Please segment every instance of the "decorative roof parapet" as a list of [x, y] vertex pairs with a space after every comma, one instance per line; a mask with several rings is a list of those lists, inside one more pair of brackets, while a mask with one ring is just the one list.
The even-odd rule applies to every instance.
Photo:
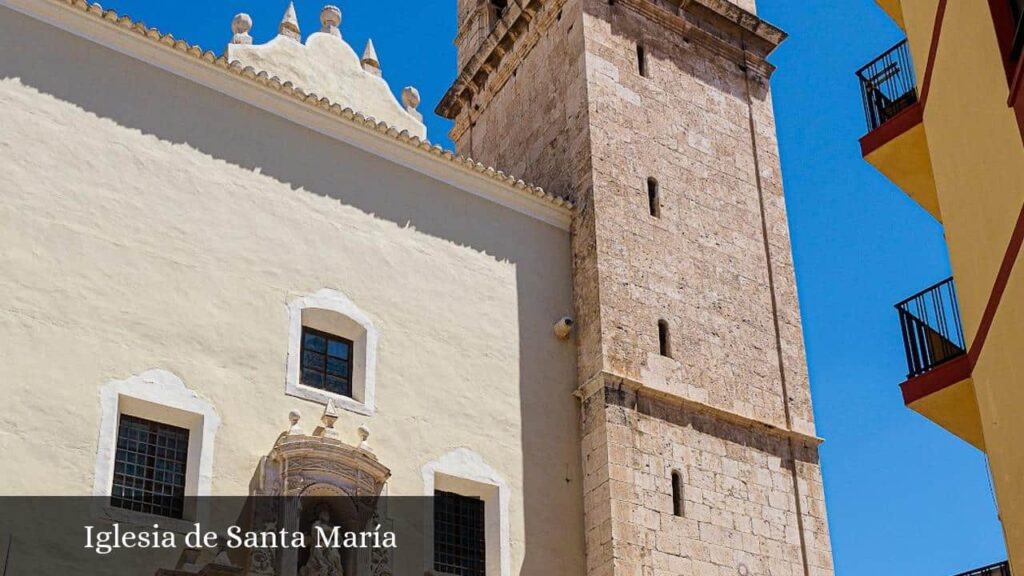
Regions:
[[438, 160], [480, 175], [556, 209], [570, 213], [576, 207], [568, 197], [552, 194], [539, 187], [446, 149], [406, 130], [401, 130], [354, 110], [304, 90], [265, 71], [230, 60], [225, 56], [218, 57], [214, 52], [164, 33], [143, 23], [87, 0], [44, 0], [48, 3], [73, 8], [108, 25], [132, 34], [165, 50], [242, 79], [271, 92], [284, 96], [360, 129], [372, 132], [434, 157]]
[[[676, 32], [692, 39], [716, 53], [747, 67], [756, 74], [768, 79], [774, 71], [774, 66], [764, 59], [788, 36], [785, 32], [728, 0], [681, 0], [679, 13], [675, 13], [650, 0], [618, 0], [615, 5], [620, 5], [642, 14]], [[530, 24], [542, 9], [559, 10], [566, 0], [522, 0], [511, 3], [473, 56], [468, 61], [435, 110], [437, 114], [450, 119], [456, 118], [462, 110], [476, 95], [500, 88], [500, 83], [510, 74], [501, 67], [516, 47], [517, 39], [527, 34], [536, 35], [542, 32]], [[743, 38], [753, 41], [748, 45], [745, 41], [739, 45], [704, 29], [696, 23], [685, 17], [685, 11], [700, 7], [711, 19], [737, 26], [743, 31]], [[528, 50], [535, 44], [534, 40], [520, 42]], [[488, 81], [494, 77], [499, 85], [488, 87]]]
[[[291, 2], [280, 25], [278, 36], [264, 44], [254, 45], [250, 42], [234, 42], [240, 37], [236, 33], [226, 51], [227, 58], [286, 78], [336, 102], [353, 108], [420, 137], [426, 137], [426, 128], [420, 114], [401, 105], [381, 75], [379, 61], [371, 42], [367, 47], [367, 52], [361, 59], [343, 39], [340, 29], [342, 14], [340, 9], [332, 5], [324, 6], [320, 13], [321, 31], [311, 34], [303, 44], [294, 7]], [[248, 15], [236, 15], [232, 29], [236, 30], [238, 21], [248, 22], [246, 33], [252, 25]]]

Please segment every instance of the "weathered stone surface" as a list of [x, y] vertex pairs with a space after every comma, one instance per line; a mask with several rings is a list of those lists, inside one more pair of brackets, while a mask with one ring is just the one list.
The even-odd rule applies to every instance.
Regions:
[[[585, 518], [588, 575], [751, 574], [832, 575], [832, 564], [770, 94], [763, 55], [745, 51], [750, 33], [720, 14], [755, 9], [754, 2], [657, 3], [656, 9], [632, 1], [562, 0], [520, 3], [536, 8], [527, 28], [499, 51], [493, 51], [476, 1], [460, 1], [460, 31], [460, 65], [472, 66], [487, 54], [488, 75], [473, 77], [474, 90], [462, 93], [452, 134], [459, 151], [555, 191], [574, 196], [579, 207], [573, 230], [579, 378], [582, 413]], [[682, 517], [673, 516], [671, 471], [680, 473], [685, 501]], [[647, 178], [658, 180], [659, 216], [649, 213]], [[659, 319], [668, 322], [671, 358], [659, 354]], [[638, 45], [645, 56], [645, 74], [640, 73]]]

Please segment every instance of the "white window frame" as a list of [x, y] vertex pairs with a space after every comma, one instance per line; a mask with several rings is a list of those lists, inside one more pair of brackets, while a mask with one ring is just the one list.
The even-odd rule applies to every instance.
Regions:
[[[360, 309], [344, 294], [336, 290], [324, 288], [311, 295], [297, 298], [288, 303], [289, 319], [289, 345], [286, 372], [286, 394], [325, 405], [332, 400], [337, 407], [363, 415], [373, 415], [375, 408], [375, 379], [378, 333], [368, 315]], [[353, 341], [351, 381], [353, 396], [349, 397], [301, 384], [300, 377], [302, 333], [303, 326]]]
[[176, 519], [141, 513], [111, 506], [109, 500], [113, 481], [119, 423], [122, 414], [183, 428], [189, 430], [185, 491], [186, 497], [211, 495], [215, 435], [220, 424], [220, 418], [212, 404], [187, 387], [181, 378], [166, 370], [152, 369], [125, 379], [110, 381], [100, 389], [101, 417], [94, 477], [93, 495], [97, 496], [94, 516], [139, 525], [149, 525], [157, 518], [162, 527], [182, 532], [192, 529], [192, 522], [202, 520], [203, 511], [194, 509], [187, 500], [183, 518]]
[[[487, 576], [511, 576], [510, 529], [509, 507], [510, 491], [507, 483], [497, 471], [486, 463], [479, 454], [466, 448], [457, 448], [426, 464], [422, 469], [425, 496], [433, 497], [436, 490], [451, 492], [464, 496], [481, 498], [484, 502], [486, 572]], [[429, 560], [428, 571], [434, 575], [434, 539], [432, 521], [428, 526], [426, 542], [426, 556]]]

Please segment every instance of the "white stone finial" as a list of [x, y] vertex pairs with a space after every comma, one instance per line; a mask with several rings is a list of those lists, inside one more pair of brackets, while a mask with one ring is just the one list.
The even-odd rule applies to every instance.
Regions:
[[382, 74], [379, 61], [372, 39], [368, 39], [367, 43], [364, 49], [363, 55], [361, 59], [362, 66], [365, 71], [376, 76], [381, 76]]
[[338, 434], [334, 427], [339, 415], [338, 411], [332, 399], [330, 399], [325, 407], [321, 420], [322, 424], [315, 429], [313, 436], [337, 438]]
[[408, 86], [403, 89], [402, 96], [402, 100], [408, 113], [418, 120], [422, 120], [422, 114], [417, 111], [417, 109], [421, 101], [420, 95], [417, 89], [411, 86]]
[[340, 26], [342, 18], [342, 14], [339, 8], [333, 5], [325, 5], [322, 9], [320, 14], [321, 32], [330, 34], [341, 37]]
[[279, 26], [279, 34], [285, 36], [289, 37], [297, 41], [301, 41], [301, 35], [293, 2], [290, 2]]
[[287, 433], [291, 435], [299, 434], [303, 434], [303, 431], [299, 423], [301, 418], [301, 413], [298, 409], [294, 409], [289, 412], [289, 420], [291, 425]]
[[233, 36], [231, 42], [233, 44], [252, 44], [252, 37], [248, 34], [252, 26], [252, 19], [247, 13], [239, 13], [234, 18], [232, 22], [232, 28]]
[[368, 443], [368, 438], [370, 434], [369, 428], [365, 424], [358, 427], [358, 431], [361, 441], [359, 445], [359, 449], [369, 452], [373, 452]]

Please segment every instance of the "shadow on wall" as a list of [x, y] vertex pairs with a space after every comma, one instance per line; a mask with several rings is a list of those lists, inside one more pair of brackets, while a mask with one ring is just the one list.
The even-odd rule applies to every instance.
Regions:
[[[553, 338], [551, 324], [571, 311], [571, 257], [567, 232], [548, 226], [538, 226], [528, 217], [323, 136], [208, 89], [9, 10], [0, 7], [0, 85], [14, 81], [127, 128], [172, 145], [188, 147], [217, 160], [287, 185], [294, 194], [313, 194], [328, 198], [400, 227], [407, 227], [515, 266], [518, 309], [519, 378], [523, 447], [524, 509], [512, 511], [523, 514], [528, 533], [582, 533], [582, 499], [580, 475], [577, 401], [571, 395], [575, 385], [574, 345]], [[582, 537], [549, 548], [560, 551], [570, 573], [583, 573]], [[103, 150], [71, 150], [65, 161], [92, 164], [103, 163]], [[529, 557], [521, 572], [538, 574], [557, 560], [547, 553]], [[182, 186], [202, 187], [202, 173], [182, 178]], [[506, 223], [500, 229], [524, 231], [511, 239], [494, 233], [498, 221]], [[132, 195], [132, 182], [124, 179], [122, 193]], [[257, 265], [258, 257], [237, 265]], [[160, 172], [160, 164], [143, 169]], [[68, 153], [55, 143], [55, 153]], [[245, 224], [228, 220], [224, 226]], [[560, 370], [553, 377], [551, 365]]]

